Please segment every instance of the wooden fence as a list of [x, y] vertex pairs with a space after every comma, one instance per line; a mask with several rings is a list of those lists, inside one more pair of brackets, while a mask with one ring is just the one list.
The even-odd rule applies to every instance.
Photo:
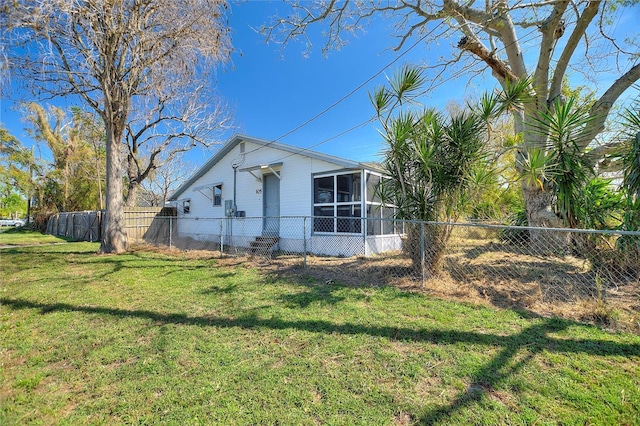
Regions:
[[[54, 214], [47, 221], [47, 233], [58, 236], [62, 236], [75, 241], [100, 241], [103, 230], [104, 211], [83, 211], [79, 212], [67, 212]], [[155, 240], [165, 237], [161, 234], [168, 232], [169, 228], [166, 224], [168, 217], [176, 216], [175, 208], [169, 207], [134, 207], [125, 209], [125, 228], [130, 242], [146, 240], [148, 238]]]

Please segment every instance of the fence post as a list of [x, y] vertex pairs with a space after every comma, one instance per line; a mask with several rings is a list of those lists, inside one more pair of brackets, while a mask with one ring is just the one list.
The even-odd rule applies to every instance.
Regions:
[[92, 213], [94, 212], [88, 212], [87, 216], [86, 217], [86, 224], [85, 237], [87, 241], [92, 242], [93, 240], [92, 235], [92, 230], [91, 226], [92, 222]]
[[368, 256], [367, 249], [367, 228], [368, 224], [367, 222], [367, 218], [361, 218], [361, 230], [363, 238], [362, 240], [363, 244], [363, 248], [364, 256]]
[[223, 225], [223, 219], [220, 219], [220, 251], [221, 257], [224, 252], [224, 244]]
[[169, 247], [171, 251], [172, 249], [172, 228], [173, 222], [172, 220], [173, 216], [169, 216]]
[[98, 234], [98, 241], [102, 242], [103, 231], [102, 229], [104, 217], [103, 219], [103, 210], [100, 210], [98, 216], [97, 228]]
[[421, 277], [422, 285], [424, 288], [425, 282], [425, 247], [424, 222], [421, 222]]
[[303, 217], [303, 267], [306, 268], [307, 266], [307, 245], [306, 232], [307, 226], [306, 228], [307, 222], [307, 217]]
[[90, 213], [87, 211], [86, 213], [85, 211], [81, 217], [81, 224], [80, 231], [82, 240], [85, 241], [87, 240], [87, 233], [85, 229], [85, 223]]

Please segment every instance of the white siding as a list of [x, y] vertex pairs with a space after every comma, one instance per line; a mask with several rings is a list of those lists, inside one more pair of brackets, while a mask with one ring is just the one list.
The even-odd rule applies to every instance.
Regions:
[[[283, 163], [278, 171], [280, 175], [280, 216], [309, 216], [312, 212], [312, 175], [315, 173], [339, 170], [340, 166], [324, 161], [300, 155], [292, 155], [287, 152], [246, 142], [245, 147], [245, 154], [240, 154], [238, 145], [232, 150], [200, 178], [186, 191], [180, 196], [180, 200], [191, 199], [191, 217], [224, 217], [224, 200], [233, 200], [233, 177], [234, 172], [232, 164], [238, 164], [238, 170], [254, 166], [279, 162]], [[236, 200], [237, 209], [246, 212], [246, 217], [258, 217], [263, 215], [262, 182], [258, 180], [250, 173], [246, 171], [237, 171]], [[191, 188], [214, 183], [223, 183], [222, 191], [223, 205], [214, 207], [212, 201], [208, 199], [202, 194]], [[260, 175], [262, 171], [258, 170], [253, 174]]]
[[[344, 234], [312, 235], [313, 222], [310, 218], [313, 214], [313, 176], [322, 173], [356, 171], [360, 169], [345, 169], [343, 165], [301, 154], [294, 154], [271, 146], [245, 141], [244, 155], [240, 153], [240, 143], [234, 147], [182, 193], [177, 201], [179, 207], [178, 236], [203, 241], [222, 242], [225, 246], [248, 247], [255, 237], [262, 234], [263, 198], [263, 183], [249, 172], [239, 170], [267, 164], [282, 163], [277, 169], [280, 179], [280, 239], [276, 249], [291, 252], [304, 252], [337, 256], [351, 256], [378, 253], [384, 251], [401, 249], [400, 237], [396, 235], [368, 237], [362, 235]], [[238, 211], [244, 211], [245, 218], [225, 218], [225, 200], [234, 200], [234, 164], [237, 165], [236, 184], [236, 205]], [[212, 193], [210, 188], [195, 192], [193, 188], [222, 183], [222, 206], [213, 206]], [[190, 214], [183, 214], [180, 207], [183, 200], [190, 199]], [[259, 177], [263, 172], [257, 168], [253, 173]]]
[[[258, 145], [247, 141], [245, 145], [245, 154], [240, 154], [240, 145], [236, 146], [201, 177], [194, 182], [180, 197], [178, 205], [183, 200], [190, 199], [190, 213], [185, 215], [179, 210], [179, 216], [186, 219], [207, 218], [220, 218], [225, 216], [224, 205], [226, 200], [232, 200], [234, 189], [234, 173], [233, 164], [237, 164], [236, 187], [236, 205], [238, 211], [244, 211], [247, 218], [263, 216], [263, 183], [249, 172], [239, 170], [249, 167], [282, 162], [282, 166], [277, 170], [280, 176], [280, 216], [312, 216], [312, 175], [315, 173], [339, 170], [339, 165], [305, 156], [291, 153], [267, 146]], [[179, 235], [200, 239], [206, 238], [212, 233], [203, 231], [204, 222], [195, 220], [179, 221]], [[222, 206], [213, 206], [213, 202], [201, 192], [207, 193], [211, 197], [211, 190], [194, 191], [193, 188], [222, 182]], [[296, 232], [285, 223], [281, 223], [281, 237], [285, 238]], [[256, 236], [261, 234], [261, 229], [253, 225], [252, 233]], [[244, 227], [240, 219], [233, 219], [233, 223], [240, 222], [235, 226]], [[252, 172], [260, 177], [261, 171], [257, 170]]]

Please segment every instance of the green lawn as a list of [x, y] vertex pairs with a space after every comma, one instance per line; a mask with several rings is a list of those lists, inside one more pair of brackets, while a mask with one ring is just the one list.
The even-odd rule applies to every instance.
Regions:
[[68, 241], [63, 238], [45, 234], [25, 228], [20, 227], [16, 228], [10, 227], [12, 228], [4, 228], [0, 229], [0, 246], [6, 245], [19, 246], [38, 244], [42, 244], [63, 243]]
[[160, 424], [303, 425], [332, 424], [355, 425], [460, 424], [640, 424], [640, 336], [608, 333], [592, 326], [438, 300], [397, 290], [364, 285], [358, 288], [317, 283], [300, 271], [299, 282], [287, 281], [234, 260], [194, 259], [140, 251], [118, 256], [96, 256], [97, 244], [73, 243], [61, 245], [0, 249], [2, 285], [0, 292], [0, 424]]

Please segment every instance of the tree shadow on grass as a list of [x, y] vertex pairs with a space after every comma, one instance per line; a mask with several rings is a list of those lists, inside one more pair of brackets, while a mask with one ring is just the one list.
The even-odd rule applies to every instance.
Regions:
[[[201, 291], [200, 293], [205, 295], [216, 294], [227, 294], [232, 293], [237, 291], [239, 286], [238, 284], [229, 284], [225, 286], [213, 285]], [[216, 278], [227, 278], [235, 275], [235, 273], [226, 273], [224, 274], [219, 274], [214, 277]]]
[[[611, 356], [640, 357], [640, 343], [623, 343], [594, 339], [570, 339], [551, 335], [572, 326], [573, 322], [554, 318], [541, 320], [517, 333], [510, 335], [489, 334], [433, 328], [420, 328], [366, 325], [349, 323], [338, 324], [323, 320], [285, 320], [278, 318], [260, 318], [254, 313], [241, 317], [191, 316], [181, 313], [161, 313], [148, 310], [131, 310], [107, 307], [85, 306], [62, 303], [47, 303], [35, 302], [24, 299], [0, 298], [1, 304], [12, 309], [38, 309], [43, 314], [60, 311], [113, 316], [117, 318], [140, 318], [150, 320], [157, 324], [177, 324], [204, 327], [229, 328], [237, 327], [252, 330], [296, 330], [317, 333], [352, 335], [364, 335], [408, 342], [425, 342], [441, 345], [464, 343], [500, 347], [499, 353], [473, 374], [474, 380], [466, 390], [462, 391], [449, 403], [423, 413], [413, 420], [420, 424], [436, 424], [460, 410], [472, 405], [482, 398], [483, 394], [490, 391], [524, 368], [535, 355], [543, 351], [554, 353], [580, 353], [599, 356]], [[512, 362], [521, 351], [527, 351], [516, 363]]]
[[308, 286], [304, 291], [280, 295], [277, 299], [289, 308], [305, 308], [313, 304], [335, 305], [345, 300], [346, 296], [339, 296], [334, 293], [334, 287], [329, 285], [317, 285], [313, 286]]
[[62, 252], [53, 248], [63, 246], [67, 246], [67, 243], [53, 243], [37, 245], [11, 246], [2, 249], [2, 255], [36, 255], [40, 256], [45, 255], [54, 255], [58, 256], [62, 254], [67, 255], [89, 255], [93, 253], [92, 251], [70, 250], [66, 249]]
[[[212, 269], [212, 265], [205, 263], [211, 259], [204, 259], [201, 264], [195, 264], [190, 260], [177, 257], [149, 256], [145, 256], [140, 253], [135, 251], [119, 255], [92, 256], [79, 259], [75, 262], [78, 265], [96, 265], [104, 267], [106, 269], [96, 274], [91, 279], [108, 279], [110, 275], [131, 269], [143, 268], [146, 270], [154, 269], [158, 271], [158, 276], [165, 276], [189, 270]], [[223, 273], [223, 279], [227, 273]]]

